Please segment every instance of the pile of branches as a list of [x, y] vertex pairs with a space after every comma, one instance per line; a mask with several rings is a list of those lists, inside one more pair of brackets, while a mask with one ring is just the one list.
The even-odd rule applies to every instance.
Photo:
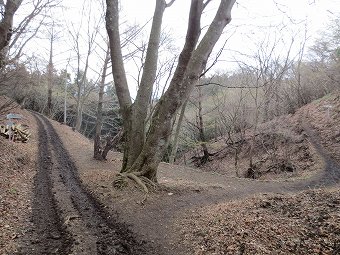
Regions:
[[13, 141], [20, 141], [24, 143], [26, 143], [29, 139], [31, 135], [26, 125], [16, 124], [18, 125], [0, 125], [0, 135], [4, 137]]

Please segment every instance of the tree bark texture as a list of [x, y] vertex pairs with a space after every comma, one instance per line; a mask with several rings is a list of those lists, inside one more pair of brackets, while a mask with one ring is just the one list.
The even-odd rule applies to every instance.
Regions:
[[123, 121], [123, 127], [124, 133], [123, 137], [125, 145], [124, 148], [123, 165], [123, 169], [126, 168], [127, 163], [128, 159], [129, 149], [127, 145], [131, 143], [130, 142], [131, 138], [129, 137], [131, 124], [131, 108], [132, 102], [129, 90], [124, 66], [121, 45], [119, 25], [119, 0], [106, 0], [107, 5], [106, 18], [106, 27], [109, 39], [110, 52], [112, 65], [112, 69], [113, 77], [121, 113]]
[[137, 158], [142, 150], [145, 138], [145, 127], [148, 109], [151, 99], [154, 84], [156, 76], [158, 56], [158, 50], [160, 42], [162, 19], [166, 6], [166, 2], [163, 0], [158, 0], [156, 3], [150, 35], [149, 39], [143, 71], [136, 98], [132, 109], [131, 130], [129, 144], [127, 145], [129, 149], [127, 163], [123, 170], [129, 169]]
[[75, 130], [79, 132], [81, 128], [83, 115], [83, 105], [81, 101], [81, 100], [80, 98], [78, 103], [77, 101], [77, 112], [76, 119]]
[[[152, 87], [157, 59], [157, 53], [153, 52], [158, 50], [156, 37], [152, 35], [160, 32], [161, 18], [167, 5], [164, 0], [157, 0], [156, 5], [153, 24], [151, 31], [147, 56], [143, 75], [146, 83], [145, 87], [140, 87], [136, 101], [132, 104], [126, 79], [120, 46], [118, 15], [118, 0], [106, 0], [107, 5], [106, 21], [110, 42], [112, 65], [114, 80], [122, 114], [125, 132], [125, 136], [126, 147], [124, 153], [124, 162], [123, 171], [139, 176], [143, 176], [153, 181], [157, 181], [156, 175], [158, 166], [164, 153], [169, 138], [171, 133], [172, 124], [172, 120], [177, 110], [189, 96], [195, 84], [199, 78], [216, 43], [220, 37], [225, 27], [231, 20], [231, 10], [235, 0], [221, 0], [220, 4], [215, 16], [206, 33], [198, 44], [201, 31], [200, 22], [204, 6], [203, 0], [192, 0], [190, 9], [187, 33], [185, 43], [178, 60], [178, 63], [168, 89], [160, 99], [156, 105], [146, 137], [144, 139], [145, 125], [145, 119], [147, 107], [144, 105], [149, 103], [149, 96], [152, 91]], [[142, 145], [142, 149], [129, 160], [129, 145], [137, 143], [136, 138]], [[138, 134], [133, 136], [129, 130], [138, 130]], [[148, 54], [150, 58], [150, 64], [147, 68]], [[137, 116], [139, 120], [135, 121], [131, 116]]]

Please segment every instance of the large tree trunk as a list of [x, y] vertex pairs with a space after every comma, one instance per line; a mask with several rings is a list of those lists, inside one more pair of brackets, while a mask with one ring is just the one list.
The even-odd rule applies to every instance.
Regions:
[[[215, 17], [199, 44], [197, 45], [201, 30], [200, 25], [201, 15], [205, 6], [202, 0], [192, 0], [189, 17], [189, 21], [185, 44], [179, 58], [177, 67], [168, 89], [160, 99], [155, 108], [147, 134], [140, 153], [137, 153], [130, 159], [129, 144], [133, 144], [132, 135], [128, 130], [138, 130], [138, 139], [140, 139], [144, 133], [145, 125], [137, 127], [135, 121], [130, 117], [137, 116], [135, 110], [143, 109], [146, 97], [142, 97], [137, 106], [137, 99], [132, 108], [125, 74], [120, 46], [118, 19], [118, 0], [107, 0], [107, 12], [106, 16], [107, 28], [110, 40], [112, 67], [116, 89], [122, 113], [127, 146], [124, 152], [124, 161], [123, 172], [129, 173], [135, 176], [142, 176], [156, 182], [157, 169], [165, 150], [171, 132], [172, 124], [172, 120], [177, 110], [188, 97], [199, 77], [204, 69], [209, 56], [214, 46], [220, 37], [224, 28], [231, 21], [231, 10], [235, 0], [222, 0], [218, 9]], [[157, 0], [154, 20], [158, 17], [162, 17], [159, 12], [163, 12], [167, 5], [164, 0]], [[145, 93], [137, 93], [144, 95], [149, 95], [149, 90], [145, 89]], [[144, 72], [150, 72], [152, 71], [144, 68]], [[146, 120], [141, 117], [137, 122]], [[143, 111], [142, 116], [147, 115]], [[163, 9], [159, 7], [163, 5]]]
[[[132, 102], [128, 86], [124, 65], [122, 52], [120, 47], [121, 43], [119, 29], [119, 0], [106, 0], [107, 5], [106, 20], [106, 27], [108, 34], [109, 38], [110, 50], [112, 65], [112, 71], [117, 95], [120, 107], [120, 112], [122, 116], [123, 122], [124, 138], [125, 146], [131, 140], [129, 136], [130, 132], [129, 132], [131, 124], [131, 108]], [[123, 165], [123, 169], [127, 164], [129, 151], [127, 145], [124, 148]]]
[[6, 47], [9, 43], [12, 35], [13, 19], [15, 13], [21, 4], [23, 0], [7, 0], [5, 8], [4, 16], [1, 22], [0, 23], [0, 68], [2, 68], [5, 64], [5, 59], [7, 54], [7, 50]]
[[158, 0], [156, 3], [150, 35], [148, 43], [148, 46], [141, 80], [135, 101], [132, 108], [132, 116], [130, 129], [128, 132], [130, 137], [129, 142], [127, 145], [127, 149], [128, 157], [126, 163], [123, 167], [123, 171], [129, 169], [135, 161], [141, 152], [144, 144], [145, 136], [145, 127], [148, 109], [151, 99], [153, 89], [153, 85], [155, 81], [157, 68], [158, 52], [160, 41], [162, 19], [166, 6], [166, 2], [163, 0]]

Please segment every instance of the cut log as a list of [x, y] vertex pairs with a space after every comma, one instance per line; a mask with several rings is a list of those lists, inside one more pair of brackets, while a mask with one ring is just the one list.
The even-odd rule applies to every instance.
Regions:
[[0, 125], [0, 135], [5, 137], [9, 139], [11, 135], [11, 140], [15, 141], [19, 141], [26, 142], [28, 141], [31, 135], [31, 134], [26, 126], [19, 124], [15, 125], [10, 125], [12, 126], [6, 125]]

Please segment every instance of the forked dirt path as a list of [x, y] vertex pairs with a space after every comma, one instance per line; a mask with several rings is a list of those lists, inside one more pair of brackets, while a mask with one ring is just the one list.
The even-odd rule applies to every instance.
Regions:
[[[35, 197], [33, 205], [33, 226], [29, 240], [22, 240], [21, 254], [141, 254], [169, 255], [178, 254], [189, 254], [178, 238], [178, 226], [177, 221], [185, 214], [208, 205], [247, 197], [262, 193], [278, 193], [295, 192], [313, 188], [338, 185], [340, 181], [340, 165], [332, 159], [319, 143], [317, 134], [306, 126], [305, 130], [318, 152], [325, 162], [325, 169], [307, 179], [283, 182], [271, 181], [256, 181], [229, 177], [219, 174], [213, 174], [186, 167], [162, 164], [159, 169], [159, 181], [169, 188], [152, 195], [142, 206], [132, 199], [123, 199], [117, 195], [112, 196], [112, 190], [108, 178], [101, 183], [90, 184], [84, 179], [77, 176], [82, 169], [77, 170], [78, 162], [84, 160], [84, 152], [91, 159], [91, 145], [73, 144], [64, 137], [62, 141], [50, 121], [40, 115], [35, 114], [39, 128], [39, 167], [35, 182]], [[113, 176], [116, 172], [107, 170], [101, 170], [109, 176]], [[93, 165], [93, 173], [98, 162], [86, 161]], [[119, 169], [119, 159], [115, 159], [116, 169]], [[111, 163], [103, 163], [107, 168], [111, 167]]]
[[[190, 188], [184, 192], [173, 192], [174, 194], [170, 196], [164, 196], [160, 199], [156, 199], [152, 200], [141, 209], [138, 214], [138, 221], [133, 219], [132, 214], [124, 217], [124, 220], [130, 221], [137, 232], [146, 234], [149, 238], [159, 245], [160, 254], [168, 255], [177, 254], [183, 255], [191, 253], [182, 242], [178, 234], [181, 230], [179, 225], [181, 219], [198, 209], [223, 202], [246, 198], [265, 193], [294, 193], [306, 190], [340, 185], [340, 165], [333, 159], [328, 154], [318, 142], [317, 134], [313, 133], [311, 130], [307, 130], [308, 135], [311, 136], [311, 141], [314, 145], [324, 161], [324, 168], [309, 178], [292, 181], [262, 181], [228, 177], [220, 174], [214, 174], [194, 169], [178, 166], [173, 166], [166, 164], [162, 164], [159, 171], [159, 178], [161, 183], [165, 183], [168, 181], [182, 183]], [[127, 206], [125, 203], [121, 209]]]

